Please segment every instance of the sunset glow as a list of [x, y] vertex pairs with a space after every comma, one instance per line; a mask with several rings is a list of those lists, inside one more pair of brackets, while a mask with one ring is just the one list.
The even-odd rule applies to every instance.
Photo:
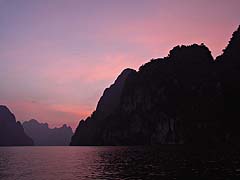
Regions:
[[86, 1], [82, 0], [44, 0], [40, 1], [22, 0], [0, 0], [0, 80], [1, 84], [0, 91], [0, 104], [6, 104], [16, 116], [17, 120], [23, 121], [33, 119], [49, 123], [50, 127], [60, 126], [65, 123], [75, 128], [81, 119], [84, 119], [94, 111], [98, 100], [106, 87], [113, 83], [122, 70], [129, 67], [136, 69], [153, 58], [168, 56], [169, 51], [175, 46], [183, 44], [204, 43], [209, 47], [214, 57], [220, 55], [223, 49], [227, 44], [232, 33], [239, 26], [240, 8], [240, 0], [211, 0], [194, 1], [189, 2], [176, 0], [133, 0], [129, 1], [95, 0]]

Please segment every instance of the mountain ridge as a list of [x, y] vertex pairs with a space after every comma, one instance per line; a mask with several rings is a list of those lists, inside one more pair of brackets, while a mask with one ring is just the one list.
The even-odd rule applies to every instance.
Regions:
[[41, 123], [34, 119], [31, 119], [31, 120], [23, 122], [23, 127], [27, 135], [33, 139], [35, 145], [40, 146], [65, 146], [69, 145], [71, 137], [72, 137], [73, 133], [71, 127], [64, 124], [61, 127], [49, 128], [48, 123]]
[[[240, 44], [240, 26], [234, 33], [223, 53], [214, 60], [209, 49], [203, 44], [199, 45], [195, 44], [188, 46], [183, 45], [174, 47], [169, 53], [168, 57], [153, 59], [140, 67], [138, 72], [131, 73], [125, 80], [120, 97], [120, 102], [116, 109], [98, 123], [93, 117], [98, 112], [94, 112], [92, 116], [80, 122], [72, 139], [71, 145], [139, 145], [162, 144], [201, 144], [207, 146], [224, 143], [230, 143], [235, 144], [240, 138], [240, 133], [237, 131], [240, 126], [236, 118], [239, 119], [238, 111], [234, 104], [240, 101], [240, 89], [239, 85], [240, 69], [240, 54], [238, 51]], [[92, 139], [87, 142], [86, 139]]]

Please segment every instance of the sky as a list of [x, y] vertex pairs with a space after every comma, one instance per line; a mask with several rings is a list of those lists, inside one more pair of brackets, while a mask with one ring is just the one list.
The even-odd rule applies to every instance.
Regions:
[[169, 51], [175, 46], [183, 44], [188, 45], [195, 43], [204, 43], [209, 47], [214, 57], [221, 54], [222, 50], [227, 44], [233, 32], [240, 23], [240, 0], [234, 0], [120, 0], [0, 0], [0, 104], [7, 105], [19, 121], [25, 121], [34, 118], [41, 122], [46, 122], [52, 127], [68, 124], [75, 129], [79, 121], [86, 118], [95, 110], [97, 103], [105, 88], [111, 85], [124, 68], [132, 68], [136, 69], [143, 64], [154, 58], [167, 56]]

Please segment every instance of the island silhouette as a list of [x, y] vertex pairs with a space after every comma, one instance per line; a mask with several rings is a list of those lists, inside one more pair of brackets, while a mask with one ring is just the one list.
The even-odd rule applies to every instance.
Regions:
[[70, 145], [145, 145], [168, 144], [179, 144], [202, 145], [207, 147], [225, 144], [239, 147], [240, 133], [239, 109], [238, 104], [240, 100], [240, 54], [239, 50], [240, 46], [240, 25], [232, 36], [229, 43], [221, 55], [214, 59], [209, 49], [203, 44], [199, 45], [195, 44], [188, 46], [183, 45], [174, 47], [169, 53], [167, 57], [154, 59], [140, 67], [138, 71], [127, 69], [120, 74], [114, 84], [105, 90], [99, 101], [96, 109], [91, 116], [84, 120], [81, 120], [72, 138]]
[[0, 146], [34, 146], [32, 145], [39, 146], [68, 146], [70, 142], [73, 132], [71, 128], [65, 124], [61, 127], [57, 128], [49, 128], [48, 124], [46, 123], [40, 123], [36, 120], [32, 119], [28, 121], [26, 121], [21, 124], [21, 122], [17, 121], [16, 120], [15, 115], [9, 110], [7, 106], [1, 105], [0, 106]]
[[49, 128], [48, 124], [46, 123], [40, 123], [36, 120], [34, 119], [32, 119], [28, 121], [24, 121], [23, 124], [22, 124], [26, 134], [33, 139], [35, 145], [38, 146], [65, 146], [69, 145], [73, 132], [71, 128], [65, 124], [58, 128]]
[[29, 146], [33, 145], [33, 141], [30, 137], [26, 135], [22, 126], [20, 122], [18, 121], [16, 121], [16, 119], [14, 115], [6, 106], [2, 105], [0, 105], [0, 146]]

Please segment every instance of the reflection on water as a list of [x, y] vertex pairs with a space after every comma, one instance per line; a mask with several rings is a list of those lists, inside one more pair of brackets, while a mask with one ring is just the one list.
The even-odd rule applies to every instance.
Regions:
[[181, 151], [175, 151], [161, 150], [161, 148], [143, 147], [0, 147], [0, 179], [3, 180], [54, 180], [58, 179], [65, 180], [80, 179], [84, 180], [101, 179], [154, 179], [174, 179], [183, 178], [206, 179], [206, 177], [213, 179], [240, 179], [240, 158], [238, 154], [234, 153], [218, 153], [214, 152], [210, 153], [192, 153]]

